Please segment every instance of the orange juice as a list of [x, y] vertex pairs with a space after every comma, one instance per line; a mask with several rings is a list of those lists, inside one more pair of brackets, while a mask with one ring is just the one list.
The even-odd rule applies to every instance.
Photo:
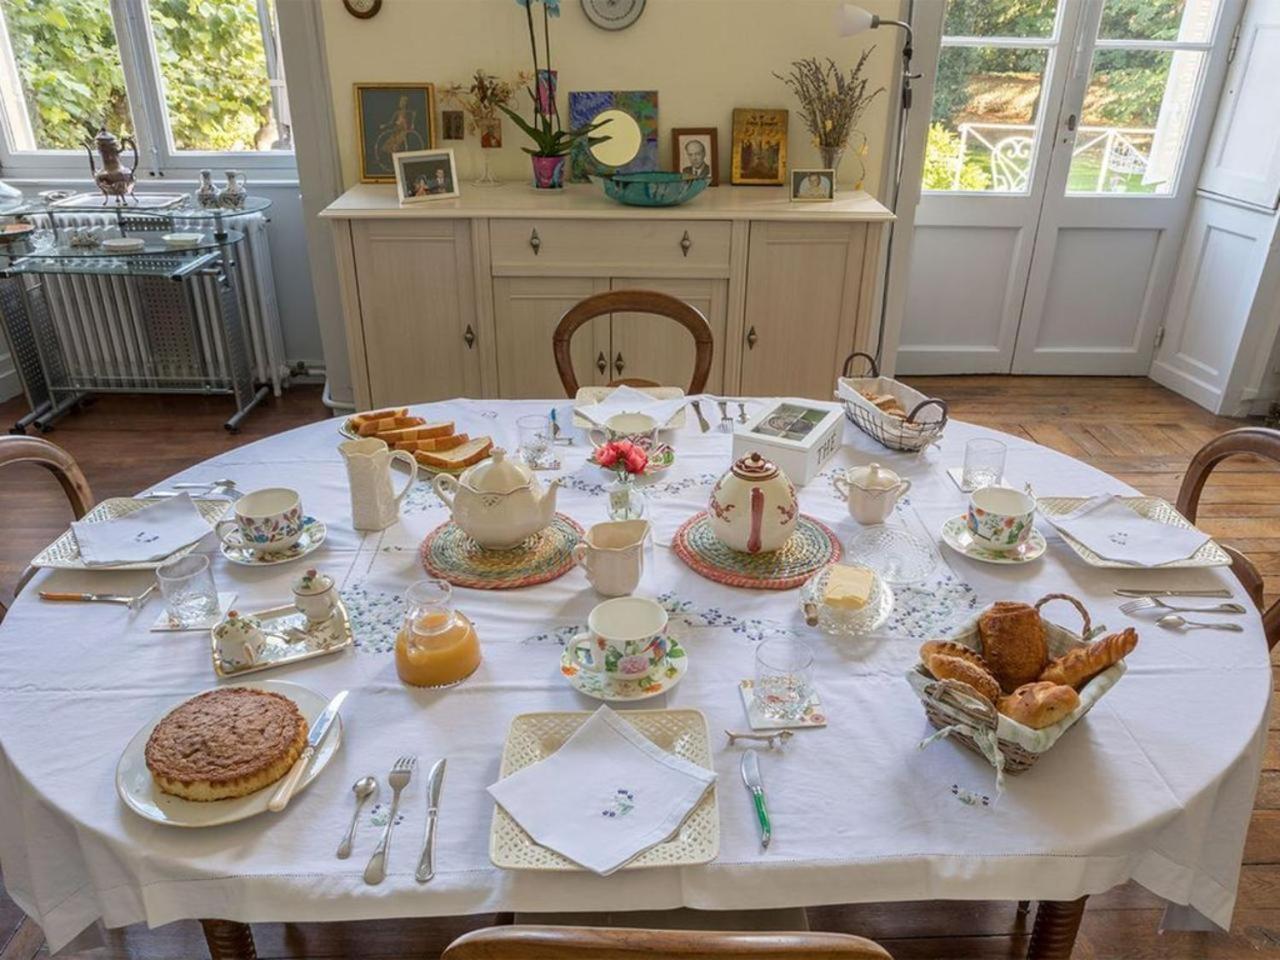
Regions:
[[465, 679], [479, 666], [481, 655], [478, 637], [471, 622], [461, 613], [430, 612], [422, 614], [403, 627], [397, 636], [395, 651], [397, 671], [401, 681], [414, 686], [435, 687], [450, 685]]

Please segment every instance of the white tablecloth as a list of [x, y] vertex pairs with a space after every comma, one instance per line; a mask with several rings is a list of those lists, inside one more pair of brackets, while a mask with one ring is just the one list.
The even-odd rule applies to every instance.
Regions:
[[[679, 522], [705, 505], [711, 482], [729, 463], [730, 437], [700, 432], [691, 416], [676, 442], [678, 462], [648, 489], [656, 537], [640, 592], [662, 599], [686, 641], [690, 671], [675, 691], [638, 707], [697, 707], [713, 732], [746, 726], [736, 681], [752, 675], [754, 642], [779, 631], [803, 631], [817, 651], [817, 682], [830, 724], [801, 734], [762, 761], [776, 835], [767, 853], [760, 850], [752, 804], [737, 778], [740, 750], [715, 742], [721, 829], [720, 856], [707, 866], [589, 875], [502, 872], [489, 863], [490, 785], [510, 719], [525, 711], [595, 709], [567, 685], [557, 668], [562, 647], [598, 600], [579, 569], [550, 584], [512, 592], [457, 591], [458, 603], [480, 629], [485, 662], [467, 683], [443, 693], [410, 689], [398, 682], [391, 653], [404, 586], [421, 577], [416, 546], [448, 514], [426, 483], [417, 484], [398, 524], [378, 535], [352, 531], [336, 421], [318, 423], [234, 450], [183, 473], [182, 479], [234, 478], [243, 490], [286, 483], [301, 490], [306, 509], [328, 523], [328, 541], [304, 563], [256, 569], [225, 563], [208, 537], [220, 589], [238, 590], [241, 611], [287, 602], [289, 581], [309, 563], [337, 577], [356, 627], [357, 649], [261, 675], [302, 683], [327, 695], [348, 686], [343, 746], [333, 765], [283, 813], [202, 831], [165, 828], [131, 814], [115, 795], [114, 772], [121, 750], [138, 728], [173, 703], [214, 684], [207, 634], [149, 632], [160, 600], [135, 614], [116, 606], [43, 603], [34, 594], [43, 583], [89, 582], [103, 589], [138, 589], [146, 573], [41, 574], [0, 625], [0, 852], [8, 892], [43, 927], [54, 950], [99, 918], [109, 926], [202, 917], [255, 921], [327, 920], [510, 911], [760, 907], [933, 898], [1070, 899], [1134, 879], [1160, 895], [1228, 926], [1264, 744], [1271, 677], [1260, 620], [1249, 613], [1244, 634], [1167, 632], [1144, 620], [1127, 675], [1030, 773], [1008, 778], [1005, 796], [992, 807], [958, 803], [952, 787], [993, 796], [992, 769], [977, 755], [947, 741], [916, 749], [931, 729], [903, 676], [920, 644], [997, 599], [1035, 600], [1050, 590], [1075, 594], [1112, 630], [1127, 624], [1109, 590], [1117, 585], [1226, 586], [1248, 602], [1227, 570], [1101, 571], [1085, 566], [1044, 523], [1049, 551], [1034, 565], [1001, 568], [968, 561], [943, 547], [939, 575], [921, 589], [901, 591], [891, 622], [871, 642], [836, 641], [804, 628], [795, 592], [750, 592], [705, 581], [685, 567], [668, 547]], [[940, 445], [918, 456], [888, 453], [846, 423], [844, 450], [800, 494], [802, 509], [828, 523], [846, 540], [858, 530], [829, 481], [836, 468], [876, 459], [914, 480], [892, 521], [932, 537], [965, 501], [946, 475], [978, 428], [953, 422]], [[386, 883], [370, 888], [360, 878], [385, 809], [365, 813], [350, 861], [332, 855], [352, 810], [351, 783], [365, 773], [384, 778], [395, 757], [450, 758], [441, 807], [437, 876], [427, 887], [412, 879], [426, 806], [421, 775], [406, 792]], [[1056, 452], [1008, 436], [1010, 481], [1031, 481], [1042, 495], [1130, 492], [1123, 484]], [[515, 416], [549, 408], [538, 402], [459, 401], [418, 411], [513, 445]], [[605, 518], [602, 471], [585, 464], [583, 442], [565, 450], [559, 508], [585, 525]], [[1069, 608], [1050, 613], [1073, 626]]]

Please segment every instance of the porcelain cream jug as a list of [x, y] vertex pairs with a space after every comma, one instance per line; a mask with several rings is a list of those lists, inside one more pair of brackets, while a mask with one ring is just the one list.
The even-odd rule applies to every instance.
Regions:
[[757, 452], [752, 452], [737, 461], [715, 484], [709, 502], [709, 514], [713, 531], [718, 539], [732, 549], [752, 554], [774, 551], [783, 547], [795, 530], [798, 508], [795, 490], [789, 478], [772, 462]]
[[862, 524], [877, 524], [885, 522], [892, 512], [899, 498], [907, 493], [911, 485], [911, 481], [899, 477], [895, 472], [876, 463], [853, 468], [834, 478], [833, 485], [846, 496], [849, 512], [853, 519]]
[[[353, 523], [354, 529], [364, 531], [381, 531], [398, 519], [400, 503], [413, 485], [417, 474], [417, 462], [411, 454], [402, 450], [390, 450], [386, 442], [378, 438], [371, 437], [340, 443], [338, 448], [346, 463], [348, 475]], [[397, 494], [392, 487], [390, 465], [393, 460], [400, 460], [409, 466], [408, 480]]]
[[503, 449], [495, 447], [489, 460], [470, 467], [457, 478], [448, 474], [438, 474], [434, 480], [434, 489], [449, 508], [457, 525], [482, 547], [489, 549], [509, 549], [545, 528], [554, 520], [557, 490], [561, 481], [558, 477], [544, 490], [530, 468], [507, 458]]

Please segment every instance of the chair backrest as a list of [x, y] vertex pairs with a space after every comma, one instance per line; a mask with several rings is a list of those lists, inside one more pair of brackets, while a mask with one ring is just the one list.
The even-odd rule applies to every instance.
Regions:
[[842, 934], [810, 932], [739, 932], [655, 930], [612, 928], [516, 925], [475, 930], [455, 940], [442, 954], [442, 960], [641, 960], [701, 960], [718, 957], [747, 958], [751, 960], [891, 960], [890, 954], [869, 939]]
[[[570, 341], [577, 330], [592, 319], [617, 312], [631, 312], [661, 316], [674, 321], [689, 331], [695, 342], [695, 365], [687, 393], [692, 394], [703, 392], [710, 372], [714, 344], [711, 330], [704, 316], [697, 309], [675, 297], [657, 291], [637, 290], [616, 290], [590, 296], [576, 304], [563, 315], [553, 335], [553, 348], [557, 369], [568, 398], [575, 398], [579, 385], [571, 364]], [[628, 378], [609, 384], [658, 385], [654, 382]]]
[[[1184, 476], [1177, 498], [1176, 508], [1189, 520], [1196, 521], [1200, 498], [1208, 476], [1217, 465], [1231, 456], [1250, 454], [1280, 463], [1280, 430], [1257, 427], [1244, 427], [1223, 433], [1206, 444], [1194, 455]], [[1246, 556], [1230, 547], [1225, 547], [1232, 560], [1232, 569], [1259, 608], [1263, 609], [1263, 579], [1257, 568]], [[1269, 647], [1274, 648], [1280, 640], [1280, 600], [1263, 611], [1263, 622]]]

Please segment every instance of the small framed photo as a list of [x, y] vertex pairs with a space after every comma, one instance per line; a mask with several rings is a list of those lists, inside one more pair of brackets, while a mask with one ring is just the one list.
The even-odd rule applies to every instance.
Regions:
[[784, 109], [760, 108], [735, 108], [733, 112], [731, 172], [731, 183], [735, 185], [763, 185], [782, 186], [786, 184], [789, 113]]
[[394, 182], [395, 174], [392, 158], [396, 153], [430, 149], [437, 144], [435, 91], [433, 84], [358, 84], [354, 85], [357, 127], [360, 152], [360, 176], [362, 182]]
[[437, 149], [398, 153], [393, 156], [393, 163], [399, 203], [403, 205], [460, 196], [453, 149]]
[[709, 178], [709, 186], [719, 186], [718, 132], [717, 128], [672, 128], [671, 133], [672, 155], [672, 170], [688, 175]]
[[797, 202], [817, 202], [832, 201], [834, 197], [835, 169], [796, 169], [790, 171], [790, 200]]
[[465, 124], [463, 110], [443, 110], [441, 116], [442, 140], [465, 140]]

